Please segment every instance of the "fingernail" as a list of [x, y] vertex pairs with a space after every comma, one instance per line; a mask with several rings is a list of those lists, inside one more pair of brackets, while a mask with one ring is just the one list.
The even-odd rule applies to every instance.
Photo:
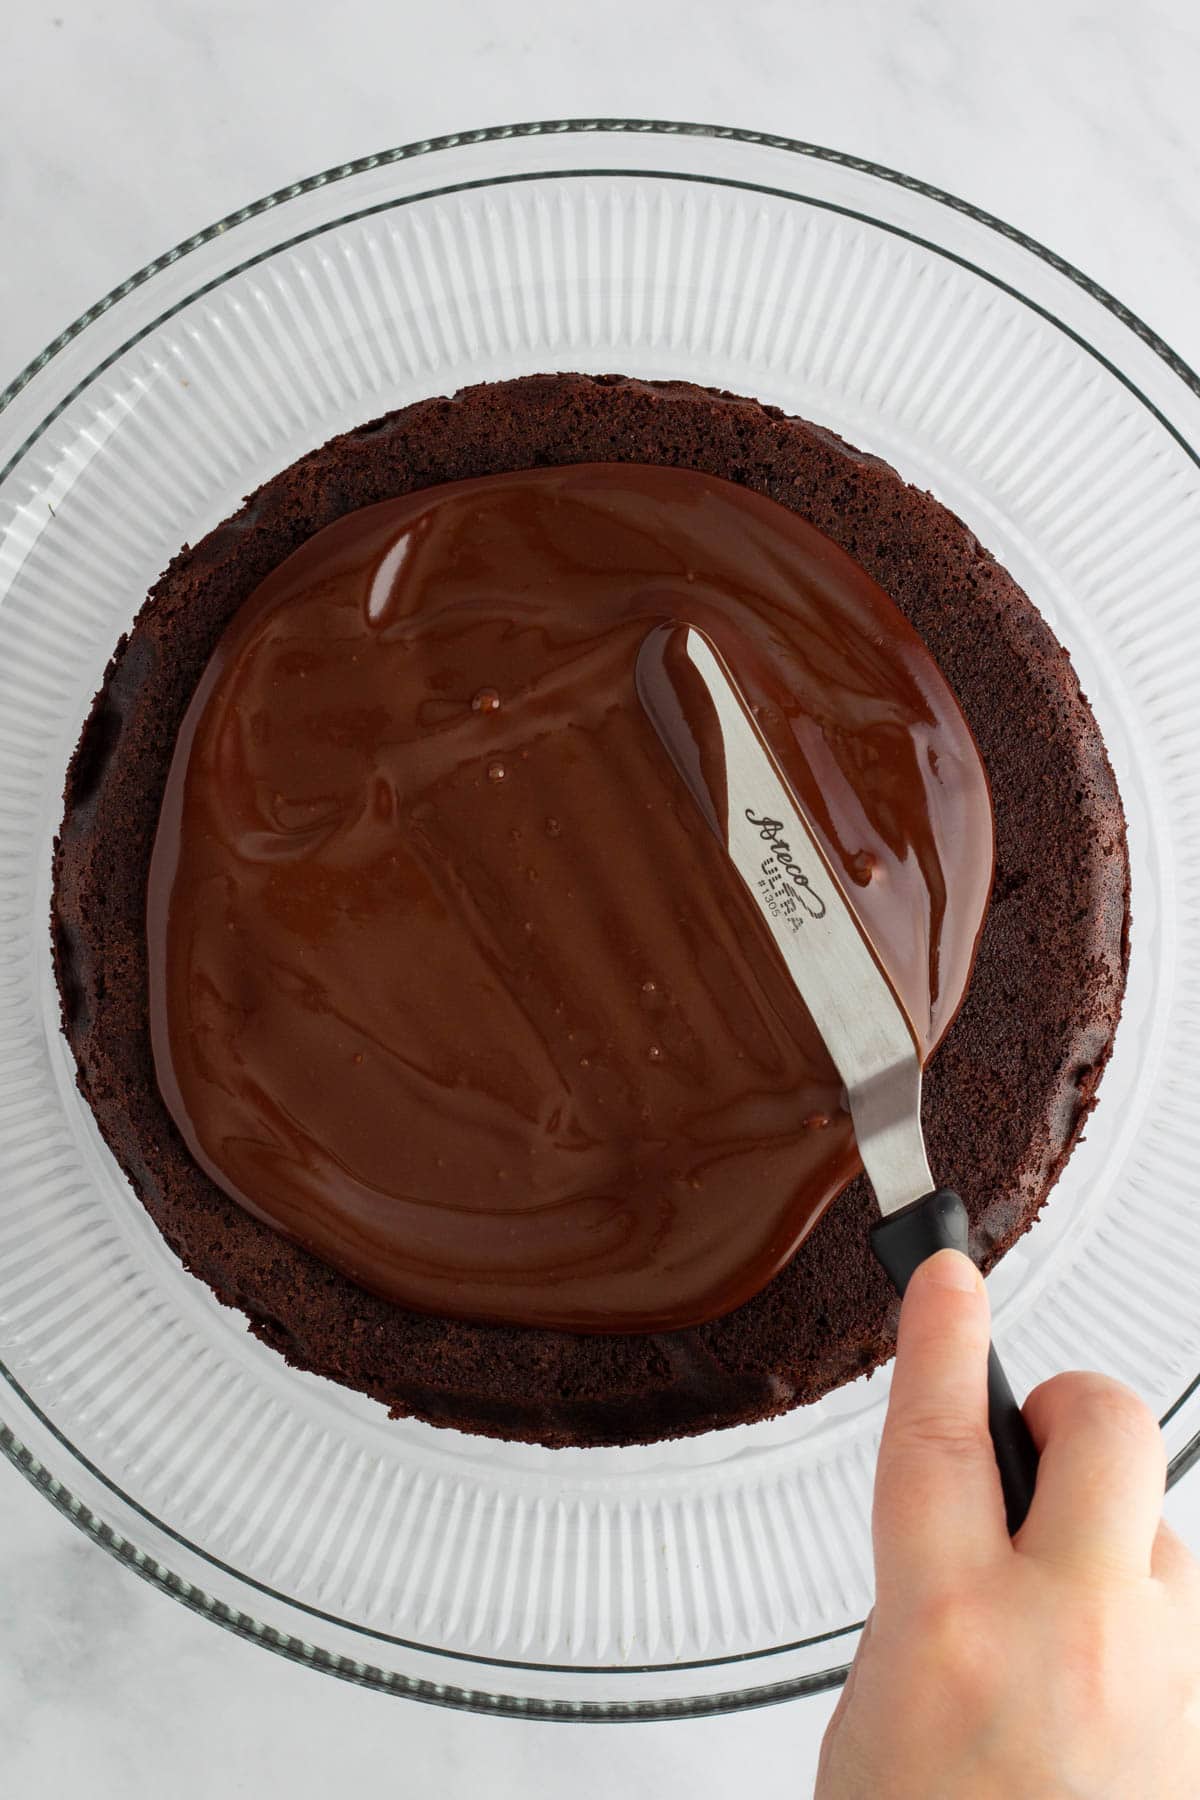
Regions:
[[953, 1249], [944, 1249], [937, 1252], [925, 1265], [925, 1278], [931, 1285], [964, 1293], [977, 1292], [981, 1283], [981, 1276], [972, 1261], [960, 1251]]

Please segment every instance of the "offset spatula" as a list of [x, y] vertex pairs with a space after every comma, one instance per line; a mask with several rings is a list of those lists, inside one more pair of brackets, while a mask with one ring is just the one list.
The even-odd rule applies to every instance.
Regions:
[[[702, 632], [682, 625], [655, 632], [642, 651], [637, 680], [643, 704], [697, 803], [724, 844], [770, 933], [845, 1086], [859, 1153], [883, 1216], [870, 1235], [877, 1256], [901, 1295], [918, 1264], [944, 1247], [967, 1251], [968, 1217], [960, 1197], [951, 1190], [933, 1187], [920, 1120], [922, 1068], [914, 1030], [879, 959], [721, 656]], [[1010, 1534], [1023, 1522], [1033, 1497], [1038, 1455], [994, 1348], [988, 1364], [989, 1424], [1001, 1480]], [[680, 683], [665, 675], [668, 656], [677, 668], [684, 656], [707, 692], [712, 718], [693, 719], [680, 688], [693, 692], [694, 678]]]

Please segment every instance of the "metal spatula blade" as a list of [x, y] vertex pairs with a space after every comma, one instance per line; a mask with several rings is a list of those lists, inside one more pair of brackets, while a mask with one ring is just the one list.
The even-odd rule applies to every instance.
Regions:
[[883, 1214], [893, 1213], [933, 1187], [920, 1126], [921, 1066], [915, 1034], [888, 976], [732, 680], [705, 636], [690, 628], [682, 647], [707, 688], [721, 734], [726, 784], [725, 846], [743, 882], [747, 885], [846, 1087], [859, 1152]]
[[[648, 638], [639, 665], [639, 691], [645, 708], [695, 800], [729, 854], [844, 1083], [860, 1156], [884, 1218], [871, 1232], [875, 1252], [901, 1294], [917, 1265], [940, 1248], [967, 1249], [969, 1219], [957, 1194], [934, 1187], [926, 1156], [920, 1117], [922, 1067], [917, 1039], [897, 993], [804, 812], [754, 721], [753, 713], [723, 658], [703, 632], [680, 624]], [[1010, 1532], [1017, 1530], [1031, 1503], [1038, 1457], [994, 1348], [989, 1359], [989, 1422], [999, 1466]], [[708, 719], [692, 717], [695, 680], [680, 683], [667, 668], [684, 657], [702, 686]]]

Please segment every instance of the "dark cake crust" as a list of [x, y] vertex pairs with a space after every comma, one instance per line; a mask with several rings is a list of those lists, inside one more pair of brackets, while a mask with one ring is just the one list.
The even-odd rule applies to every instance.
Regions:
[[924, 1116], [931, 1166], [967, 1198], [977, 1256], [985, 1270], [1032, 1224], [1090, 1112], [1119, 1016], [1127, 956], [1128, 868], [1122, 808], [1099, 732], [1066, 654], [1019, 588], [956, 517], [883, 464], [820, 428], [747, 400], [683, 385], [551, 374], [425, 401], [330, 441], [263, 486], [234, 516], [172, 562], [116, 650], [69, 768], [54, 867], [53, 932], [64, 1028], [77, 1060], [79, 1086], [142, 1201], [185, 1265], [292, 1362], [372, 1395], [394, 1411], [470, 1431], [556, 1445], [634, 1443], [752, 1421], [813, 1399], [885, 1359], [893, 1349], [894, 1299], [867, 1243], [874, 1202], [863, 1178], [852, 1181], [774, 1282], [739, 1310], [699, 1328], [648, 1336], [593, 1336], [470, 1324], [409, 1313], [373, 1297], [241, 1211], [193, 1163], [157, 1092], [149, 1042], [144, 907], [147, 868], [174, 737], [196, 682], [226, 622], [258, 583], [308, 536], [348, 511], [430, 484], [511, 469], [572, 462], [634, 461], [685, 466], [746, 484], [809, 518], [869, 570], [913, 623], [953, 686], [983, 754], [993, 788], [997, 860], [992, 901], [967, 1002], [927, 1072]]

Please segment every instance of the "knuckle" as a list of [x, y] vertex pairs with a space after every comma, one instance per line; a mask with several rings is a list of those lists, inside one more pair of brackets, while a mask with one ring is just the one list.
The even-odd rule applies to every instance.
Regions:
[[1151, 1411], [1134, 1391], [1117, 1380], [1091, 1372], [1073, 1372], [1055, 1377], [1040, 1386], [1031, 1397], [1039, 1408], [1050, 1406], [1057, 1415], [1096, 1425], [1137, 1442], [1147, 1443], [1159, 1437], [1157, 1421]]
[[946, 1592], [928, 1600], [921, 1608], [915, 1623], [923, 1664], [935, 1672], [939, 1688], [953, 1696], [957, 1709], [973, 1713], [987, 1707], [995, 1692], [996, 1649], [993, 1640], [992, 1621], [970, 1598], [959, 1592]]
[[1139, 1396], [1121, 1383], [1101, 1377], [1090, 1377], [1081, 1392], [1079, 1404], [1082, 1412], [1105, 1429], [1138, 1442], [1147, 1442], [1159, 1436], [1157, 1421]]
[[936, 1410], [911, 1410], [895, 1429], [895, 1446], [901, 1451], [949, 1453], [960, 1456], [976, 1456], [990, 1449], [984, 1422], [972, 1416], [946, 1409]]
[[1082, 1716], [1116, 1721], [1122, 1714], [1131, 1679], [1129, 1632], [1117, 1609], [1097, 1601], [1077, 1608], [1069, 1630], [1064, 1631], [1060, 1649], [1060, 1665], [1068, 1678]]

